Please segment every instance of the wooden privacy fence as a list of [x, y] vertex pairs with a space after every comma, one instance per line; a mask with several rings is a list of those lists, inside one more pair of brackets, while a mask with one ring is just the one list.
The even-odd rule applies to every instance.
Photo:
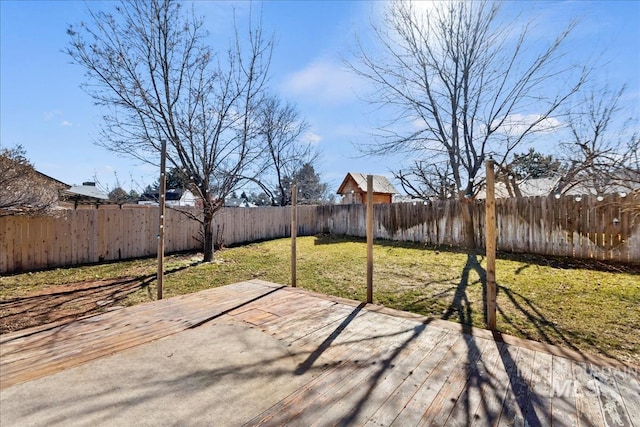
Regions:
[[[10, 216], [0, 217], [0, 273], [14, 272], [117, 260], [157, 255], [159, 214], [158, 207], [134, 205], [114, 206], [106, 205], [96, 209], [60, 210], [53, 216], [34, 217], [20, 216]], [[167, 253], [199, 248], [198, 236], [200, 228], [198, 222], [191, 220], [177, 211], [167, 210], [165, 217], [166, 243]]]
[[585, 197], [564, 197], [559, 199], [542, 197], [518, 199], [505, 199], [497, 200], [498, 249], [506, 251], [564, 256], [626, 262], [640, 262], [640, 192], [624, 197], [609, 195], [599, 200], [595, 196]]
[[[497, 233], [497, 249], [503, 251], [584, 258], [636, 263], [640, 262], [640, 192], [622, 197], [611, 194], [599, 200], [596, 196], [568, 197], [539, 197], [500, 199], [496, 200]], [[375, 237], [394, 240], [420, 242], [435, 245], [460, 246], [464, 241], [464, 229], [461, 210], [461, 202], [456, 200], [428, 203], [375, 205]], [[353, 216], [346, 221], [342, 216], [349, 211], [343, 211], [336, 215], [330, 215], [327, 221], [333, 221], [339, 231], [351, 235], [364, 236], [364, 213], [360, 213], [360, 218]], [[484, 201], [471, 203], [475, 240], [479, 247], [485, 247], [485, 228]], [[354, 233], [349, 229], [357, 220], [359, 229]], [[342, 228], [342, 224], [347, 224], [347, 229]], [[337, 226], [335, 219], [341, 220]]]
[[[623, 197], [611, 195], [600, 201], [594, 197], [564, 197], [559, 199], [539, 197], [516, 199], [498, 199], [496, 203], [498, 250], [639, 263], [640, 259], [640, 193]], [[158, 207], [126, 205], [121, 208], [105, 206], [91, 210], [65, 210], [57, 217], [0, 217], [0, 273], [23, 271], [156, 255], [157, 251]], [[460, 201], [439, 201], [425, 204], [420, 203], [384, 204], [374, 205], [374, 232], [376, 238], [420, 242], [435, 245], [459, 246], [465, 240]], [[265, 207], [261, 208], [225, 208], [215, 216], [214, 227], [218, 240], [228, 245], [290, 236], [291, 207]], [[366, 205], [298, 206], [298, 235], [329, 233], [366, 237]], [[166, 249], [168, 253], [186, 250], [200, 250], [199, 223], [169, 208], [165, 217]], [[476, 243], [484, 247], [484, 201], [471, 202]]]

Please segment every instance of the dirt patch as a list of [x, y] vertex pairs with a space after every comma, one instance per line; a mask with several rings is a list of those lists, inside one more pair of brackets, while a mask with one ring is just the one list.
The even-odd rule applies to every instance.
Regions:
[[96, 314], [119, 307], [119, 305], [126, 296], [146, 286], [155, 276], [125, 277], [105, 280], [81, 282], [63, 285], [49, 286], [27, 296], [0, 301], [0, 334], [55, 322], [70, 321], [86, 316]]

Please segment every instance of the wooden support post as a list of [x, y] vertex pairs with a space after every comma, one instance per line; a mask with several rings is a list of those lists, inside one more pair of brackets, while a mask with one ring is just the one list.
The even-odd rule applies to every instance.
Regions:
[[487, 328], [491, 330], [496, 330], [496, 271], [495, 267], [496, 251], [496, 245], [497, 241], [496, 236], [495, 187], [494, 164], [493, 159], [486, 161], [486, 194], [485, 217], [485, 242], [487, 266], [486, 271], [486, 282], [487, 320]]
[[296, 263], [297, 253], [296, 241], [297, 235], [297, 184], [294, 180], [291, 191], [291, 283], [292, 287], [296, 287], [297, 283], [297, 267]]
[[367, 175], [367, 197], [366, 220], [367, 253], [367, 303], [373, 303], [373, 175]]
[[159, 300], [163, 298], [163, 280], [165, 241], [164, 219], [165, 213], [166, 181], [166, 140], [161, 140], [161, 160], [159, 186], [159, 197], [158, 201], [159, 205], [159, 217], [158, 252], [157, 293], [157, 299]]

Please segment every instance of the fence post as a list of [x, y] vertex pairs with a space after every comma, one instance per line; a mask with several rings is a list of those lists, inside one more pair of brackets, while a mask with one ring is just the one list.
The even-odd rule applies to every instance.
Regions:
[[296, 287], [297, 275], [296, 256], [297, 249], [296, 245], [297, 231], [297, 184], [294, 180], [291, 191], [291, 259], [291, 281], [292, 287]]
[[486, 194], [485, 217], [485, 242], [487, 266], [486, 273], [486, 282], [487, 320], [487, 328], [491, 330], [496, 330], [496, 280], [495, 276], [496, 242], [496, 223], [495, 200], [495, 188], [494, 161], [490, 159], [486, 161]]
[[373, 175], [367, 175], [367, 197], [366, 220], [367, 251], [367, 303], [373, 303]]
[[158, 255], [157, 290], [157, 299], [159, 300], [163, 298], [163, 277], [165, 241], [164, 223], [165, 207], [166, 185], [166, 140], [161, 140], [161, 155], [159, 195], [159, 223], [158, 246]]

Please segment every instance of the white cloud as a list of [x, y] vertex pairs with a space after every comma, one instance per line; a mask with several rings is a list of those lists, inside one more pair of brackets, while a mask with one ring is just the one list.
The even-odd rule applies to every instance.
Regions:
[[427, 125], [426, 121], [422, 118], [419, 117], [414, 119], [411, 124], [414, 130], [421, 130], [426, 128], [428, 126]]
[[46, 121], [50, 121], [56, 118], [57, 117], [61, 117], [63, 114], [63, 112], [59, 110], [51, 110], [53, 111], [48, 111], [43, 113], [44, 119]]
[[[504, 118], [498, 132], [512, 136], [520, 135], [529, 128], [531, 124], [539, 120], [541, 121], [536, 124], [532, 130], [533, 132], [542, 133], [550, 133], [554, 132], [563, 126], [561, 122], [555, 118], [545, 118], [541, 120], [542, 115], [530, 114], [526, 115], [518, 114], [513, 114]], [[499, 122], [494, 122], [493, 125], [497, 126]]]
[[432, 0], [422, 1], [412, 2], [411, 6], [413, 9], [415, 17], [422, 20], [427, 19], [429, 15], [436, 13], [438, 11], [444, 11], [452, 3], [451, 1], [439, 0], [438, 1]]
[[[50, 110], [52, 111], [47, 111], [43, 113], [43, 117], [45, 122], [50, 122], [54, 120], [58, 121], [58, 120], [63, 118], [65, 116], [64, 115], [63, 111], [59, 110]], [[73, 123], [67, 120], [62, 120], [58, 123], [62, 126], [69, 127], [73, 126]]]
[[108, 165], [103, 165], [96, 169], [96, 173], [107, 173], [111, 174], [115, 172], [116, 170], [116, 168], [114, 166], [110, 165], [106, 164]]
[[323, 139], [323, 137], [315, 133], [311, 132], [307, 132], [302, 138], [302, 141], [307, 143], [310, 144], [319, 144]]
[[333, 106], [350, 102], [357, 98], [357, 94], [365, 83], [355, 75], [347, 70], [338, 63], [323, 59], [319, 59], [303, 69], [292, 74], [286, 77], [283, 86], [283, 90], [291, 95], [309, 97], [313, 101]]

